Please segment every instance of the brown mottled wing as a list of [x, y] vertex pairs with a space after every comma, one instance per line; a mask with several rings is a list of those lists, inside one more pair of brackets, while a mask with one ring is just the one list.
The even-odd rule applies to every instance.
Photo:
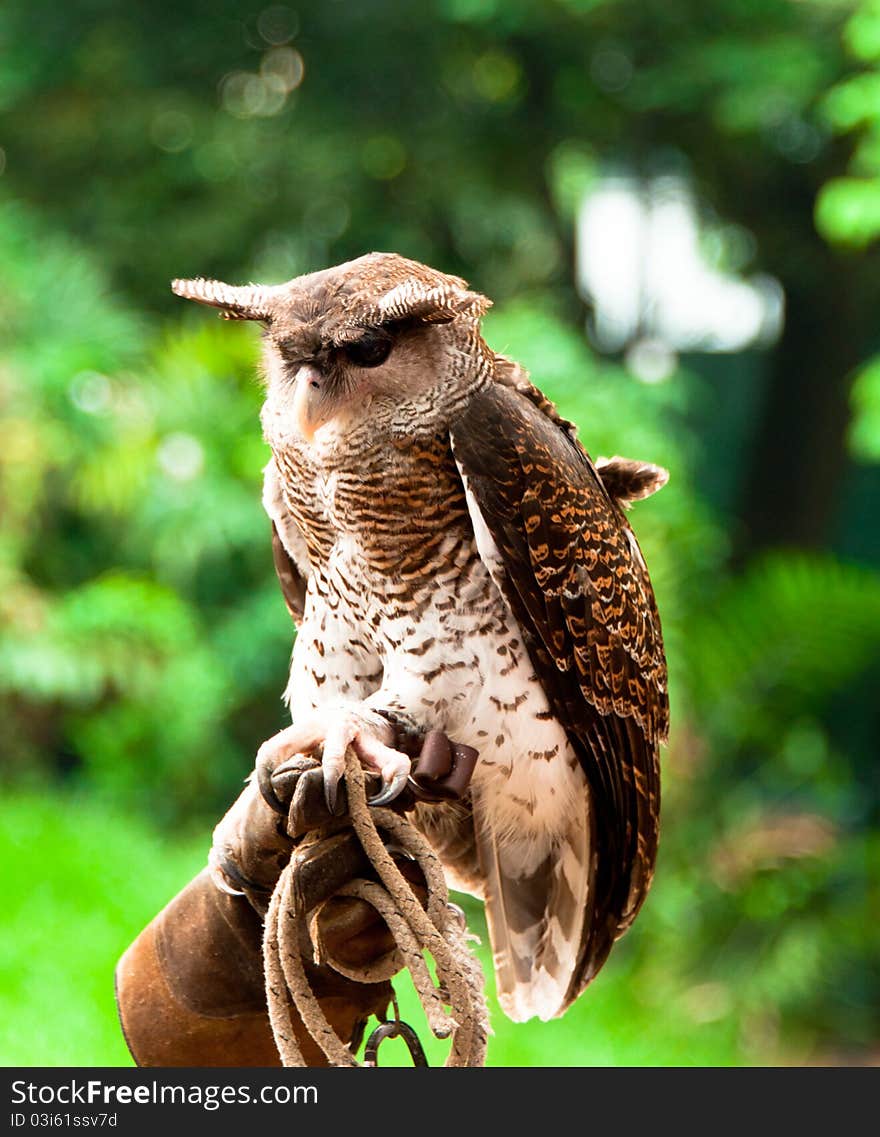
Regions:
[[285, 502], [282, 482], [274, 457], [265, 466], [262, 501], [272, 524], [272, 548], [274, 565], [286, 604], [293, 619], [299, 625], [303, 620], [310, 565], [307, 547], [295, 520]]
[[500, 552], [504, 571], [492, 571], [521, 628], [530, 658], [556, 716], [567, 731], [590, 784], [594, 867], [590, 920], [586, 923], [578, 967], [568, 992], [570, 1002], [598, 971], [615, 940], [632, 921], [650, 885], [656, 855], [659, 806], [658, 744], [666, 737], [668, 718], [665, 662], [659, 620], [645, 563], [621, 509], [611, 501], [591, 461], [570, 433], [523, 392], [494, 383], [475, 397], [451, 427], [452, 448], [469, 492]]
[[288, 611], [297, 625], [301, 623], [304, 615], [306, 583], [283, 544], [274, 520], [272, 526], [272, 548], [274, 565]]

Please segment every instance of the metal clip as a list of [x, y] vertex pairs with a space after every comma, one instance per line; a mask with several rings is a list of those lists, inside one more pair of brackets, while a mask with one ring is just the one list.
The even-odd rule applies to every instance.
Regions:
[[366, 1044], [365, 1048], [363, 1066], [368, 1067], [378, 1067], [378, 1047], [387, 1038], [403, 1037], [415, 1067], [427, 1067], [428, 1063], [423, 1049], [416, 1033], [409, 1025], [400, 1020], [391, 1020], [382, 1024], [373, 1031]]

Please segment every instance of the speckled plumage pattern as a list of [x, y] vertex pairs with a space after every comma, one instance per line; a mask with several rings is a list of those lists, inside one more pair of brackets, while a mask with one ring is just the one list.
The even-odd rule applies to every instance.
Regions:
[[663, 484], [656, 468], [615, 459], [609, 469], [610, 494], [567, 423], [517, 365], [492, 352], [479, 336], [479, 317], [489, 303], [459, 280], [389, 253], [370, 256], [272, 289], [232, 289], [209, 282], [177, 282], [180, 293], [246, 317], [249, 301], [266, 325], [264, 433], [274, 452], [266, 471], [264, 503], [272, 519], [276, 568], [298, 629], [287, 692], [293, 722], [306, 715], [385, 712], [423, 728], [437, 728], [480, 751], [469, 799], [456, 805], [420, 805], [415, 818], [442, 857], [452, 884], [485, 897], [502, 1006], [514, 1019], [559, 1015], [595, 975], [617, 937], [630, 925], [650, 884], [656, 851], [659, 802], [658, 746], [667, 729], [666, 677], [661, 635], [647, 570], [620, 504]]

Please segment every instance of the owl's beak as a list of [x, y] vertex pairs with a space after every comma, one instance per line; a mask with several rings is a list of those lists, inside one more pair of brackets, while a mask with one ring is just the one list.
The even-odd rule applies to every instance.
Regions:
[[328, 419], [328, 378], [313, 364], [304, 364], [296, 372], [293, 408], [297, 428], [306, 441], [311, 442], [316, 432]]

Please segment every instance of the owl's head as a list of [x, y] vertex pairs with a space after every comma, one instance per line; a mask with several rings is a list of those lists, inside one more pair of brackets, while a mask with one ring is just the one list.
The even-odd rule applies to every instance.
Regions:
[[308, 444], [328, 425], [335, 433], [380, 433], [413, 423], [413, 412], [450, 406], [478, 380], [483, 359], [478, 321], [491, 302], [468, 288], [466, 282], [395, 254], [372, 253], [336, 267], [302, 276], [278, 286], [232, 286], [212, 280], [174, 280], [171, 288], [178, 295], [219, 309], [224, 318], [260, 321], [264, 326], [263, 371], [268, 386], [264, 418], [268, 434], [282, 437], [293, 432]]

